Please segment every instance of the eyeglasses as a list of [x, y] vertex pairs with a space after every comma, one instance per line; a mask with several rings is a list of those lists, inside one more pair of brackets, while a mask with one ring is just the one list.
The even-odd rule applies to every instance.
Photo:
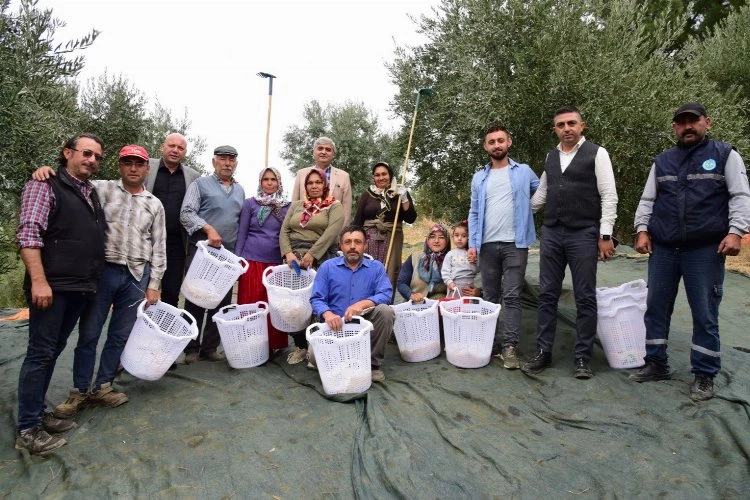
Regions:
[[96, 153], [91, 150], [87, 149], [80, 150], [75, 148], [67, 148], [74, 151], [81, 152], [84, 158], [89, 158], [93, 156], [94, 157], [96, 162], [102, 162], [105, 158], [101, 155]]
[[122, 159], [118, 162], [120, 166], [121, 166], [129, 168], [132, 167], [142, 168], [146, 166], [147, 166], [147, 162], [144, 160], [122, 160]]

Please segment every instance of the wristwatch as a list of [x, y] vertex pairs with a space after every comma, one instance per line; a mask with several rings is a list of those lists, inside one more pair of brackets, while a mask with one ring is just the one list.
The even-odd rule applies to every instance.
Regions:
[[600, 239], [602, 239], [604, 241], [610, 241], [611, 239], [611, 235], [607, 234], [602, 234], [601, 236], [600, 234]]

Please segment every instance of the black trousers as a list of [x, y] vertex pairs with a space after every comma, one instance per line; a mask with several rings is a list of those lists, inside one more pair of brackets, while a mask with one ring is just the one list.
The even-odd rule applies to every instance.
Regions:
[[167, 267], [162, 279], [162, 293], [161, 300], [177, 308], [179, 297], [180, 289], [184, 276], [186, 260], [186, 251], [181, 234], [173, 235], [168, 234], [166, 244], [166, 251]]

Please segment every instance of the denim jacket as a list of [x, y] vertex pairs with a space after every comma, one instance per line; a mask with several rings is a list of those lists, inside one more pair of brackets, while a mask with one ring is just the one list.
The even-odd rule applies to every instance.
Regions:
[[[515, 244], [517, 248], [527, 248], [536, 240], [536, 235], [530, 201], [531, 197], [539, 185], [539, 178], [527, 164], [520, 164], [509, 158], [509, 176], [513, 197], [515, 232]], [[469, 248], [476, 248], [479, 253], [482, 243], [487, 181], [491, 167], [490, 162], [473, 175], [471, 188], [471, 205], [468, 218], [469, 228]]]

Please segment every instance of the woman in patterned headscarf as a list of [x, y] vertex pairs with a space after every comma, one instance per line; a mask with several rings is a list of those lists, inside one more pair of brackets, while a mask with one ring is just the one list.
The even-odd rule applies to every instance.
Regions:
[[354, 225], [363, 226], [366, 232], [367, 242], [367, 253], [385, 265], [390, 239], [393, 229], [397, 206], [401, 204], [387, 271], [392, 286], [395, 290], [396, 282], [401, 266], [403, 239], [402, 222], [412, 223], [416, 221], [417, 213], [410, 195], [402, 186], [394, 184], [393, 169], [386, 162], [377, 162], [372, 169], [373, 184], [360, 196], [353, 221]]
[[[268, 267], [281, 264], [279, 236], [283, 220], [289, 208], [289, 203], [284, 196], [281, 176], [277, 169], [268, 166], [260, 172], [256, 197], [246, 199], [241, 212], [236, 246], [237, 254], [248, 261], [250, 267], [239, 279], [237, 304], [247, 304], [261, 301], [268, 302], [267, 292], [262, 283], [262, 273]], [[269, 317], [268, 329], [270, 349], [279, 349], [288, 347], [288, 337], [286, 332], [280, 332], [271, 325]]]
[[[344, 223], [344, 209], [340, 202], [332, 197], [329, 191], [325, 172], [313, 168], [305, 177], [305, 199], [293, 202], [283, 222], [279, 239], [281, 255], [285, 257], [286, 262], [291, 266], [293, 261], [297, 262], [300, 268], [318, 267], [322, 262], [331, 256], [329, 250], [336, 242]], [[307, 342], [304, 331], [291, 333], [296, 349], [287, 357], [288, 364], [296, 364], [305, 360], [307, 353]]]
[[397, 286], [399, 293], [406, 299], [415, 302], [422, 302], [424, 298], [436, 299], [445, 297], [447, 292], [446, 286], [442, 279], [441, 270], [444, 257], [450, 249], [450, 241], [448, 229], [439, 224], [434, 224], [430, 229], [424, 244], [423, 251], [414, 253], [403, 262], [399, 276]]

